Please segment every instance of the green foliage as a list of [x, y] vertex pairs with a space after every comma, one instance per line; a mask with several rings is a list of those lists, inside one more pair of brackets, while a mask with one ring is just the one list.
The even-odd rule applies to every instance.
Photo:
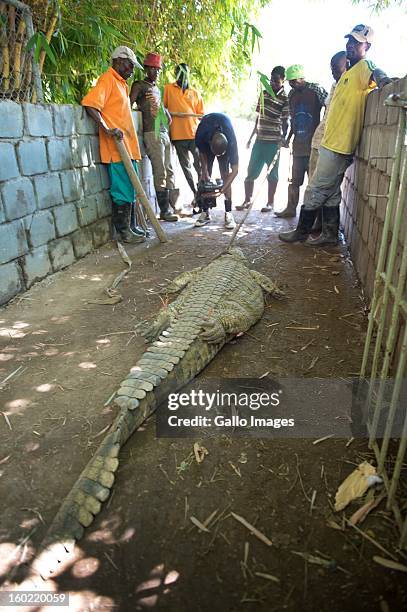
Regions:
[[174, 81], [174, 67], [181, 62], [186, 62], [191, 68], [191, 83], [205, 92], [206, 99], [219, 90], [230, 93], [249, 66], [253, 51], [258, 47], [261, 33], [250, 21], [261, 6], [267, 4], [267, 0], [116, 0], [108, 3], [103, 0], [61, 0], [59, 7], [61, 17], [58, 27], [50, 41], [50, 51], [57, 60], [54, 67], [52, 56], [41, 41], [46, 54], [43, 79], [47, 99], [58, 102], [78, 102], [95, 80], [110, 65], [110, 54], [115, 47], [122, 44], [132, 47], [141, 63], [146, 52], [153, 51], [160, 53], [165, 59], [161, 82]]
[[374, 12], [379, 13], [385, 9], [394, 6], [402, 6], [406, 4], [406, 0], [352, 0], [352, 3], [356, 5], [361, 4], [367, 4], [369, 8], [371, 8]]

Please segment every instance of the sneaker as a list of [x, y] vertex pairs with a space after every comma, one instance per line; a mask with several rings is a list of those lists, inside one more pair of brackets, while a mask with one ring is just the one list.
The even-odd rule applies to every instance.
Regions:
[[267, 203], [266, 206], [262, 207], [261, 210], [262, 213], [272, 212], [273, 208], [273, 205], [269, 203]]
[[210, 223], [211, 220], [209, 212], [202, 211], [200, 215], [195, 224], [195, 227], [201, 227], [205, 225]]
[[236, 225], [236, 223], [233, 217], [232, 212], [225, 212], [225, 219], [224, 224], [226, 229], [231, 230], [235, 229]]
[[238, 204], [235, 208], [240, 211], [248, 209], [250, 207], [251, 203], [250, 201], [248, 202], [244, 201], [243, 204], [239, 205]]

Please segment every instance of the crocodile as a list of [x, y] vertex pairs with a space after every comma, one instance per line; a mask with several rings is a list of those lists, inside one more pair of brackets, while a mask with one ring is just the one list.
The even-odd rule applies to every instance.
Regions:
[[272, 280], [259, 272], [249, 269], [244, 255], [240, 249], [234, 248], [212, 260], [207, 266], [197, 268], [179, 275], [165, 289], [166, 294], [181, 293], [175, 300], [160, 311], [156, 319], [145, 328], [142, 334], [150, 345], [120, 385], [114, 400], [119, 409], [117, 416], [95, 454], [77, 480], [58, 512], [48, 532], [45, 542], [74, 542], [80, 540], [86, 527], [91, 524], [110, 494], [119, 462], [120, 449], [134, 432], [157, 408], [172, 393], [182, 388], [203, 370], [227, 342], [239, 333], [247, 330], [260, 319], [264, 311], [264, 292], [280, 298], [284, 295]]

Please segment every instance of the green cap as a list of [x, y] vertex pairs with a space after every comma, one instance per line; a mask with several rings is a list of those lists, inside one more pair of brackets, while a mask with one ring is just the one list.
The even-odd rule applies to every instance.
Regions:
[[305, 78], [304, 73], [304, 68], [301, 64], [296, 64], [289, 66], [286, 70], [286, 80], [291, 81], [289, 80], [303, 79]]

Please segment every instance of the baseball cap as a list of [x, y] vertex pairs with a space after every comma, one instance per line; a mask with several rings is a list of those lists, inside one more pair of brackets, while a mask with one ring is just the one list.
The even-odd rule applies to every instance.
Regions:
[[299, 64], [295, 64], [290, 66], [286, 69], [286, 73], [285, 77], [288, 81], [292, 80], [301, 79], [305, 78], [304, 73], [305, 75], [304, 67]]
[[161, 68], [162, 66], [162, 59], [160, 55], [156, 53], [152, 52], [150, 52], [145, 56], [144, 61], [144, 66], [148, 66], [157, 68]]
[[369, 26], [362, 24], [357, 24], [352, 30], [349, 34], [345, 35], [345, 39], [346, 38], [352, 37], [359, 42], [364, 42], [371, 43], [374, 37], [374, 33], [373, 29]]
[[118, 46], [113, 52], [111, 58], [112, 60], [120, 58], [127, 59], [133, 63], [133, 65], [138, 66], [139, 64], [138, 62], [135, 54], [129, 47], [125, 46]]

